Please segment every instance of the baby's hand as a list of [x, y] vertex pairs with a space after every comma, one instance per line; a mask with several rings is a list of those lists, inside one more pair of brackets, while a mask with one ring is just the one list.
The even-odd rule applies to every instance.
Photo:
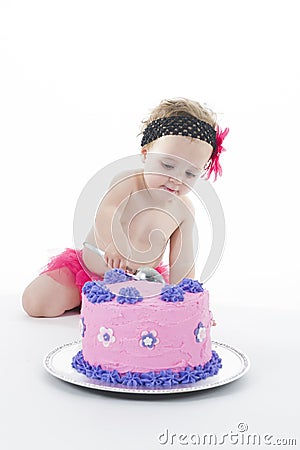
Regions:
[[113, 242], [111, 242], [108, 246], [105, 251], [104, 258], [105, 262], [109, 268], [113, 269], [114, 268], [119, 268], [124, 270], [124, 271], [129, 269], [127, 263], [128, 265], [128, 260], [130, 257], [130, 249], [125, 249], [127, 250], [123, 256], [118, 252]]

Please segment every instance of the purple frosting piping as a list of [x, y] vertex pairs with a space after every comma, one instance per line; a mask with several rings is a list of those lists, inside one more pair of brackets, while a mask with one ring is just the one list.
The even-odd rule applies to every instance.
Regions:
[[140, 293], [136, 288], [127, 286], [128, 287], [121, 288], [117, 297], [117, 299], [118, 303], [123, 304], [125, 303], [130, 304], [134, 304], [143, 300], [143, 298]]
[[199, 281], [188, 278], [184, 278], [178, 285], [180, 287], [185, 291], [193, 293], [199, 292], [203, 292], [204, 290], [203, 285], [204, 284], [199, 282]]
[[116, 296], [100, 281], [90, 281], [85, 283], [82, 289], [83, 294], [85, 294], [89, 302], [93, 303], [110, 302]]
[[184, 299], [184, 291], [181, 287], [174, 285], [168, 285], [164, 287], [161, 289], [160, 299], [168, 302], [176, 302], [183, 301]]
[[[128, 276], [122, 269], [115, 268], [106, 272], [103, 281], [97, 280], [86, 282], [82, 289], [83, 294], [85, 294], [88, 300], [92, 303], [110, 302], [116, 297], [105, 284], [112, 284], [120, 282], [124, 282], [131, 278], [129, 274]], [[175, 285], [169, 284], [163, 287], [160, 294], [160, 299], [167, 302], [181, 302], [185, 300], [184, 296], [185, 292], [195, 293], [204, 291], [203, 284], [196, 280], [188, 278], [184, 278], [179, 284]], [[128, 286], [128, 287], [121, 288], [116, 300], [120, 303], [134, 304], [143, 300], [143, 298], [138, 290], [133, 287]]]
[[213, 350], [211, 359], [203, 366], [200, 365], [193, 368], [187, 366], [183, 371], [175, 372], [170, 369], [164, 370], [157, 372], [150, 371], [145, 373], [137, 372], [129, 372], [122, 374], [115, 370], [111, 371], [102, 369], [101, 366], [94, 366], [85, 361], [81, 350], [72, 358], [72, 366], [74, 369], [90, 378], [113, 384], [120, 384], [133, 387], [142, 386], [150, 387], [155, 386], [161, 386], [168, 387], [179, 384], [184, 384], [193, 383], [206, 378], [217, 374], [220, 368], [222, 368], [222, 361], [217, 352]]
[[105, 272], [104, 279], [104, 283], [110, 284], [127, 281], [130, 277], [126, 275], [125, 271], [121, 269], [117, 268], [110, 270]]

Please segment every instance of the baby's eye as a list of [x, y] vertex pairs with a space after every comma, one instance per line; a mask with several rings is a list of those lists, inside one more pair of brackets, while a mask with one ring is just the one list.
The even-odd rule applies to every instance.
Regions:
[[161, 163], [163, 167], [167, 169], [171, 169], [175, 167], [171, 165], [163, 162]]
[[191, 172], [186, 172], [186, 175], [191, 178], [196, 177], [194, 176], [196, 175]]

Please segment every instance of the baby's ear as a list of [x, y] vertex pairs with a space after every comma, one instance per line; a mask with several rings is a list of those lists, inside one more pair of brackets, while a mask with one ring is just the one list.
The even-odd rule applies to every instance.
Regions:
[[145, 162], [147, 154], [147, 150], [144, 146], [141, 151], [142, 157], [143, 158], [143, 162]]

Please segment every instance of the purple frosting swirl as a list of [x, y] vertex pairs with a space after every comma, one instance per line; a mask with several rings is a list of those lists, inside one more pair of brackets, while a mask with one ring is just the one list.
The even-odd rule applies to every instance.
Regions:
[[199, 282], [199, 281], [188, 278], [183, 278], [183, 280], [177, 285], [180, 287], [185, 291], [193, 293], [199, 292], [203, 292], [204, 290], [203, 285], [204, 284]]
[[118, 303], [123, 304], [125, 303], [130, 304], [134, 304], [143, 300], [143, 298], [140, 293], [137, 289], [133, 287], [127, 286], [128, 287], [121, 288], [117, 297], [117, 299]]
[[89, 302], [94, 303], [110, 302], [116, 296], [102, 283], [104, 282], [96, 281], [90, 281], [85, 283], [82, 289], [83, 294], [86, 295], [87, 298]]
[[183, 301], [184, 299], [184, 291], [181, 287], [174, 285], [168, 285], [164, 287], [161, 289], [160, 299], [168, 302], [176, 302]]
[[217, 374], [220, 368], [222, 368], [222, 361], [217, 352], [213, 350], [211, 359], [203, 366], [199, 365], [193, 368], [187, 367], [182, 371], [176, 372], [170, 369], [164, 370], [157, 372], [151, 371], [143, 373], [139, 372], [128, 372], [124, 374], [119, 373], [117, 370], [103, 370], [100, 365], [98, 366], [94, 366], [85, 361], [81, 349], [72, 359], [72, 366], [74, 369], [90, 378], [99, 380], [107, 383], [123, 385], [135, 387], [142, 386], [150, 387], [155, 386], [169, 387], [174, 385], [183, 384], [194, 383], [198, 381]]
[[127, 281], [129, 277], [128, 277], [124, 271], [124, 270], [117, 268], [105, 272], [104, 279], [104, 283], [109, 284], [117, 283], [119, 282], [123, 282]]

